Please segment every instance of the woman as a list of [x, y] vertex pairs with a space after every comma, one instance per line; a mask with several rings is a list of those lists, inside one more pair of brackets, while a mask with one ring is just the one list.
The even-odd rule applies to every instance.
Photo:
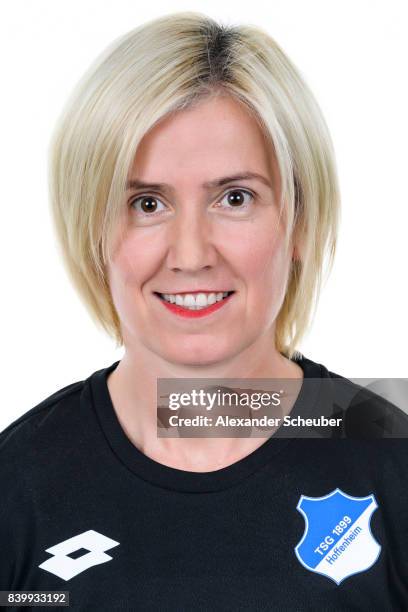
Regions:
[[250, 26], [225, 27], [198, 13], [181, 13], [161, 18], [136, 29], [114, 43], [85, 74], [59, 121], [51, 147], [51, 203], [62, 253], [74, 284], [96, 320], [126, 349], [122, 360], [56, 392], [9, 426], [1, 435], [1, 479], [6, 502], [2, 505], [0, 589], [67, 592], [73, 610], [402, 610], [408, 608], [407, 565], [407, 501], [405, 467], [408, 453], [405, 440], [334, 440], [304, 440], [276, 435], [268, 437], [179, 437], [157, 435], [157, 389], [158, 379], [222, 378], [288, 380], [299, 389], [281, 415], [299, 417], [323, 411], [325, 385], [341, 381], [341, 395], [350, 403], [356, 390], [353, 384], [295, 350], [312, 319], [326, 255], [333, 261], [338, 221], [339, 195], [332, 143], [319, 107], [296, 68], [267, 34]]

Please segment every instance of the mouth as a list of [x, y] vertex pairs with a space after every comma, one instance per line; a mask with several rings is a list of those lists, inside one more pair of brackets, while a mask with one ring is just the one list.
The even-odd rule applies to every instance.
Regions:
[[216, 311], [225, 305], [231, 298], [235, 291], [228, 291], [212, 292], [208, 291], [204, 292], [188, 292], [169, 294], [167, 293], [153, 292], [154, 294], [169, 311], [180, 316], [189, 317], [201, 317]]

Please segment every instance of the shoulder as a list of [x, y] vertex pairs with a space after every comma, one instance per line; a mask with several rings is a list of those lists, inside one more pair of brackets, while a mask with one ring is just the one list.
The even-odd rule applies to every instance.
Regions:
[[321, 403], [330, 403], [333, 412], [343, 418], [344, 437], [363, 439], [395, 438], [404, 439], [408, 448], [408, 404], [407, 400], [408, 382], [403, 379], [394, 378], [356, 379], [352, 380], [331, 370], [324, 365], [303, 357], [305, 377], [320, 378], [321, 390]]
[[0, 479], [18, 469], [19, 474], [38, 472], [45, 469], [49, 472], [53, 465], [61, 465], [77, 456], [83, 457], [89, 448], [94, 444], [99, 432], [94, 404], [93, 391], [120, 362], [116, 361], [112, 365], [95, 371], [82, 380], [74, 382], [57, 390], [9, 424], [0, 434]]
[[343, 400], [339, 407], [344, 410], [346, 436], [364, 439], [395, 438], [408, 439], [408, 418], [406, 401], [400, 402], [402, 398], [399, 394], [398, 379], [377, 379], [370, 382], [363, 379], [358, 379], [354, 382], [330, 371], [330, 375], [335, 391], [335, 397]]
[[40, 457], [42, 450], [46, 448], [50, 449], [57, 441], [67, 427], [67, 423], [76, 417], [74, 413], [78, 413], [82, 395], [86, 386], [86, 381], [77, 381], [58, 390], [30, 409], [8, 425], [0, 434], [0, 476], [4, 470], [12, 470], [17, 463], [20, 468], [25, 464], [29, 465], [34, 459]]
[[84, 404], [82, 400], [86, 388], [85, 381], [78, 381], [60, 389], [44, 399], [7, 426], [0, 434], [0, 486], [5, 503], [0, 506], [0, 533], [2, 527], [10, 518], [10, 508], [20, 511], [24, 508], [32, 508], [33, 498], [42, 483], [48, 483], [62, 471], [64, 465], [68, 465], [75, 443], [86, 426], [82, 416]]

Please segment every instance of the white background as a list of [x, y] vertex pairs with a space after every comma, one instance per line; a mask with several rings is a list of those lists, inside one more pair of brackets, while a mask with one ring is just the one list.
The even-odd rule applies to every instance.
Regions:
[[47, 195], [47, 147], [55, 120], [75, 83], [95, 57], [114, 39], [151, 18], [180, 10], [197, 10], [229, 23], [249, 22], [267, 30], [293, 60], [313, 90], [328, 123], [336, 151], [343, 206], [337, 261], [322, 294], [316, 320], [300, 350], [308, 357], [347, 377], [407, 377], [406, 349], [407, 337], [407, 178], [408, 106], [407, 83], [407, 3], [403, 1], [346, 0], [279, 0], [240, 2], [235, 0], [182, 2], [107, 0], [21, 0], [2, 4], [0, 25], [1, 67], [1, 237], [2, 404], [0, 411], [0, 430], [53, 392], [121, 359], [123, 349], [115, 350], [113, 342], [95, 327], [67, 278], [57, 254]]

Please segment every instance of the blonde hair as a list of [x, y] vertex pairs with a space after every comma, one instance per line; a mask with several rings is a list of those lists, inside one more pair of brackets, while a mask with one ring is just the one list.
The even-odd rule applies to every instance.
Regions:
[[119, 317], [114, 306], [107, 278], [106, 263], [110, 257], [112, 239], [120, 214], [128, 172], [141, 139], [152, 126], [170, 112], [186, 108], [217, 91], [233, 96], [245, 105], [256, 117], [273, 147], [281, 178], [280, 204], [287, 215], [286, 241], [296, 234], [299, 240], [299, 258], [292, 261], [284, 300], [276, 321], [276, 349], [291, 359], [300, 355], [296, 348], [314, 317], [321, 286], [326, 254], [331, 269], [335, 253], [340, 201], [334, 153], [330, 136], [320, 108], [300, 73], [273, 39], [261, 29], [252, 25], [225, 26], [200, 13], [184, 12], [167, 15], [136, 28], [112, 43], [87, 70], [72, 94], [58, 121], [50, 143], [49, 158], [50, 204], [61, 253], [70, 278], [95, 321], [121, 346], [123, 342]]

